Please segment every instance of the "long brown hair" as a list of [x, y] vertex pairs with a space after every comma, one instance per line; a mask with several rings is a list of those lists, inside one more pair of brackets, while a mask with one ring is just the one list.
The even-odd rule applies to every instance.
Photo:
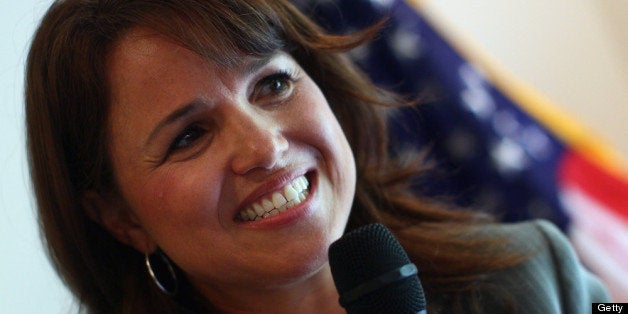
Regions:
[[474, 212], [450, 209], [413, 193], [408, 183], [410, 179], [422, 173], [424, 166], [419, 159], [402, 152], [391, 158], [386, 125], [388, 111], [407, 104], [398, 97], [374, 86], [342, 53], [367, 41], [376, 35], [378, 25], [349, 36], [328, 35], [285, 0], [245, 1], [159, 0], [66, 0], [55, 2], [47, 12], [34, 38], [27, 62], [26, 105], [29, 162], [42, 232], [51, 260], [62, 278], [75, 295], [84, 309], [94, 313], [181, 312], [181, 302], [209, 309], [190, 289], [183, 289], [181, 298], [174, 300], [161, 294], [151, 283], [143, 268], [143, 255], [117, 241], [104, 229], [88, 217], [81, 203], [82, 195], [87, 191], [116, 194], [116, 187], [107, 149], [108, 135], [106, 129], [109, 106], [106, 75], [108, 51], [124, 33], [137, 26], [153, 29], [214, 62], [232, 63], [240, 52], [264, 56], [280, 49], [290, 52], [322, 90], [345, 132], [356, 158], [357, 170], [357, 191], [347, 230], [372, 222], [381, 221], [392, 229], [421, 270], [421, 278], [428, 297], [436, 293], [455, 293], [478, 289], [476, 283], [493, 270], [516, 263], [521, 258], [507, 251], [503, 242], [467, 238], [482, 224], [490, 222], [487, 216]]

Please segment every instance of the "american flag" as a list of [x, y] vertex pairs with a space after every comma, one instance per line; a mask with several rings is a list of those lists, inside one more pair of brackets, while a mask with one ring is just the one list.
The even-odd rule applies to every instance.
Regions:
[[441, 197], [450, 195], [459, 205], [481, 208], [496, 214], [505, 222], [541, 218], [552, 221], [568, 235], [583, 263], [604, 281], [614, 302], [628, 302], [628, 283], [623, 279], [628, 278], [628, 178], [613, 156], [612, 149], [604, 146], [575, 121], [563, 114], [550, 102], [529, 88], [504, 81], [502, 75], [480, 64], [440, 33], [418, 7], [399, 0], [354, 0], [350, 1], [294, 0], [296, 4], [317, 19], [323, 26], [336, 33], [347, 33], [371, 25], [386, 16], [390, 21], [376, 41], [352, 51], [351, 55], [375, 82], [409, 97], [427, 99], [417, 111], [409, 110], [393, 117], [393, 137], [409, 145], [430, 148], [431, 156], [444, 170], [423, 179], [422, 192]]

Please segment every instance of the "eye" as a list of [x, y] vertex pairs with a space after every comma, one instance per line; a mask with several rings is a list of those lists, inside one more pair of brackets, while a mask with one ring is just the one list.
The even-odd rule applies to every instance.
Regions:
[[261, 79], [256, 85], [252, 97], [255, 100], [263, 100], [268, 97], [270, 97], [270, 99], [274, 99], [278, 97], [281, 99], [290, 95], [294, 87], [294, 84], [296, 80], [291, 73], [282, 71], [267, 76]]
[[204, 135], [206, 131], [198, 125], [194, 124], [187, 127], [175, 138], [169, 147], [168, 153], [170, 153], [186, 148], [190, 146], [197, 140]]

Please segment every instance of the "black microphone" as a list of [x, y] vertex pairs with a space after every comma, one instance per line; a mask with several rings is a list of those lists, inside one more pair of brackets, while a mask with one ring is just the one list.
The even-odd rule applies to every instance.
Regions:
[[371, 224], [359, 228], [348, 233], [331, 245], [329, 251], [329, 260], [334, 281], [340, 296], [340, 304], [351, 314], [379, 313], [420, 314], [426, 314], [426, 305], [423, 290], [417, 275], [417, 269], [399, 243], [389, 230], [381, 224]]

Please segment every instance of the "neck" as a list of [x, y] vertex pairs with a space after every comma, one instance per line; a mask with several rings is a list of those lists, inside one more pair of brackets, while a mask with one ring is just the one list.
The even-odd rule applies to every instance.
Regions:
[[331, 271], [328, 263], [312, 276], [301, 282], [275, 287], [266, 287], [262, 289], [243, 287], [228, 290], [204, 289], [200, 292], [211, 300], [213, 305], [225, 313], [271, 313], [275, 314], [288, 313], [301, 313], [305, 314], [312, 313], [346, 313], [337, 301], [339, 297], [331, 275]]

